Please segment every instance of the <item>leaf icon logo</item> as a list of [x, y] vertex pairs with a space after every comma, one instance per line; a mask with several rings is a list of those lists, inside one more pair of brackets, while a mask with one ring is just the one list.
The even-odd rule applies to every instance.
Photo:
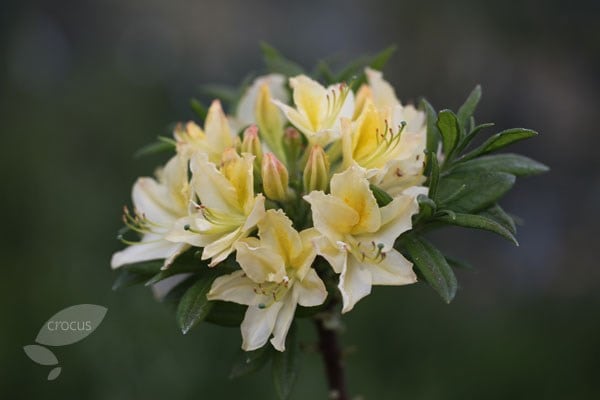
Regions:
[[66, 308], [53, 315], [41, 328], [35, 340], [38, 344], [27, 345], [23, 347], [26, 354], [31, 360], [38, 364], [48, 366], [55, 366], [48, 375], [47, 379], [50, 381], [55, 379], [61, 374], [61, 367], [58, 367], [58, 359], [52, 351], [41, 345], [52, 346], [63, 346], [72, 344], [81, 341], [97, 329], [103, 320], [107, 312], [107, 308], [102, 306], [90, 304], [81, 304]]

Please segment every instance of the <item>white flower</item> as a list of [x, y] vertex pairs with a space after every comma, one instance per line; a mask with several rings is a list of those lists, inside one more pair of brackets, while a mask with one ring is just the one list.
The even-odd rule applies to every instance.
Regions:
[[312, 144], [318, 144], [324, 146], [340, 136], [340, 119], [344, 117], [350, 118], [354, 110], [354, 97], [352, 91], [344, 84], [337, 84], [326, 88], [317, 82], [304, 75], [300, 75], [289, 79], [290, 85], [293, 90], [293, 100], [295, 108], [276, 100], [273, 101], [284, 113], [290, 122], [303, 133]]
[[188, 214], [190, 196], [188, 180], [188, 170], [187, 163], [183, 157], [177, 155], [172, 158], [163, 169], [157, 172], [158, 180], [147, 177], [139, 178], [133, 187], [132, 194], [134, 211], [132, 215], [126, 208], [124, 218], [126, 226], [142, 235], [141, 242], [126, 242], [132, 245], [112, 255], [111, 268], [117, 268], [123, 265], [157, 259], [165, 259], [164, 266], [168, 266], [175, 258], [189, 247], [186, 243], [175, 243], [166, 239], [166, 235], [172, 228], [178, 219]]
[[271, 98], [275, 99], [284, 103], [288, 103], [289, 96], [285, 86], [285, 76], [278, 74], [271, 74], [257, 77], [243, 95], [238, 103], [235, 117], [231, 120], [235, 130], [239, 130], [249, 125], [259, 123], [256, 116], [259, 97], [262, 89], [263, 91], [266, 86]]
[[190, 121], [184, 126], [179, 124], [175, 130], [174, 135], [177, 145], [177, 152], [187, 159], [191, 159], [195, 153], [200, 152], [207, 154], [210, 161], [216, 163], [220, 161], [223, 151], [235, 145], [235, 141], [239, 140], [232, 131], [228, 121], [222, 109], [220, 101], [214, 100], [209, 108], [204, 125], [204, 130], [194, 122]]
[[366, 69], [369, 85], [362, 86], [357, 97], [357, 113], [352, 121], [348, 119], [342, 119], [343, 168], [347, 168], [351, 165], [356, 164], [367, 169], [367, 174], [371, 182], [394, 196], [411, 187], [420, 185], [426, 180], [423, 175], [424, 153], [426, 146], [426, 135], [425, 114], [411, 105], [403, 106], [399, 102], [391, 85], [382, 78], [382, 72]]
[[359, 300], [370, 293], [372, 285], [402, 285], [416, 282], [416, 276], [412, 269], [412, 263], [405, 259], [393, 246], [395, 239], [402, 233], [411, 229], [411, 216], [418, 212], [418, 205], [413, 196], [399, 195], [385, 207], [379, 207], [370, 189], [365, 170], [357, 166], [351, 166], [345, 172], [334, 175], [331, 181], [331, 195], [320, 191], [314, 191], [304, 197], [311, 205], [314, 227], [323, 235], [314, 241], [318, 253], [326, 259], [340, 276], [339, 287], [343, 300], [343, 312], [349, 312]]
[[291, 222], [282, 211], [268, 210], [262, 220], [258, 223], [260, 240], [255, 238], [249, 238], [239, 241], [236, 245], [236, 259], [243, 270], [215, 279], [208, 296], [208, 300], [221, 300], [234, 302], [248, 306], [241, 328], [243, 340], [242, 349], [249, 351], [262, 347], [272, 335], [271, 343], [279, 351], [285, 351], [285, 339], [298, 304], [309, 307], [322, 304], [328, 295], [325, 286], [311, 265], [315, 257], [315, 252], [312, 241], [318, 234], [314, 229], [305, 230], [299, 233], [293, 229]]
[[192, 180], [191, 185], [194, 193], [200, 201], [194, 213], [178, 220], [172, 231], [167, 235], [167, 239], [174, 242], [180, 242], [203, 248], [202, 259], [211, 259], [210, 267], [216, 265], [233, 252], [235, 243], [249, 234], [256, 224], [264, 214], [264, 197], [260, 194], [255, 197], [253, 185], [253, 164], [254, 156], [245, 153], [241, 158], [232, 147], [224, 152], [220, 170], [210, 161], [205, 153], [197, 153], [191, 161]]

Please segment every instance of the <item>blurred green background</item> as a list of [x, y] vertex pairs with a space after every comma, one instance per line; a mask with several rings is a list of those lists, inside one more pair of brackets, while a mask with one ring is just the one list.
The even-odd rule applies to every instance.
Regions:
[[[423, 94], [438, 108], [456, 108], [477, 82], [485, 89], [477, 120], [496, 122], [499, 129], [522, 126], [541, 131], [540, 137], [513, 148], [552, 166], [550, 174], [519, 181], [503, 206], [524, 219], [517, 248], [495, 236], [453, 229], [435, 234], [435, 242], [454, 256], [467, 256], [477, 269], [458, 271], [460, 287], [456, 300], [447, 306], [424, 284], [400, 288], [379, 288], [345, 317], [350, 391], [367, 399], [600, 399], [600, 299], [597, 255], [600, 189], [597, 122], [600, 99], [600, 9], [598, 1], [458, 1], [448, 2], [376, 0], [335, 2], [306, 0], [292, 3], [260, 1], [148, 1], [134, 0], [26, 1], [4, 0], [0, 9], [0, 119], [2, 135], [2, 248], [0, 356], [0, 398], [140, 399], [274, 398], [269, 371], [233, 382], [227, 380], [230, 362], [241, 341], [239, 331], [204, 324], [185, 337], [178, 333], [171, 308], [156, 302], [144, 287], [113, 293], [109, 256], [122, 246], [116, 239], [122, 205], [129, 202], [130, 187], [137, 176], [150, 174], [162, 158], [132, 159], [133, 152], [167, 131], [171, 122], [193, 118], [187, 102], [206, 83], [238, 84], [249, 71], [262, 69], [258, 42], [263, 39], [307, 67], [335, 53], [344, 61], [397, 43], [399, 49], [385, 70], [403, 101], [415, 101]], [[21, 346], [31, 344], [43, 322], [60, 309], [82, 302], [108, 306], [107, 318], [97, 331], [83, 342], [55, 349], [63, 370], [56, 382], [45, 381], [50, 368], [35, 365], [24, 354]], [[318, 353], [306, 352], [293, 399], [325, 398], [325, 383]], [[316, 340], [311, 325], [301, 325], [303, 341], [309, 349]]]

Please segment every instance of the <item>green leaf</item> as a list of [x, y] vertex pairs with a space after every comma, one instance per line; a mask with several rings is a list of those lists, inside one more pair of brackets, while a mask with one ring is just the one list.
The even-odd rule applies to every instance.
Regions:
[[236, 103], [241, 95], [239, 87], [230, 86], [226, 85], [210, 84], [206, 84], [201, 86], [201, 90], [203, 94], [209, 97], [218, 99], [227, 105], [231, 105]]
[[460, 139], [460, 127], [456, 115], [451, 111], [446, 109], [441, 111], [438, 115], [437, 126], [441, 135], [442, 139], [443, 148], [446, 159], [450, 159]]
[[[199, 250], [195, 249], [192, 249], [178, 256], [168, 268], [164, 270], [160, 270], [147, 281], [144, 285], [149, 286], [176, 274], [187, 273], [200, 273], [212, 271], [208, 266], [207, 260], [201, 260]], [[220, 269], [221, 272], [225, 272], [225, 270]]]
[[144, 146], [134, 153], [134, 158], [139, 158], [144, 156], [153, 155], [166, 152], [170, 152], [175, 151], [176, 146], [176, 142], [170, 138], [158, 136], [157, 141]]
[[511, 144], [537, 135], [538, 133], [532, 130], [520, 128], [515, 128], [511, 129], [505, 130], [494, 135], [484, 142], [481, 146], [464, 156], [461, 160], [467, 160], [498, 150]]
[[501, 154], [478, 157], [474, 159], [457, 163], [453, 166], [452, 171], [492, 171], [509, 173], [519, 177], [535, 175], [549, 171], [549, 167], [539, 162], [524, 156], [508, 153], [506, 154]]
[[176, 316], [178, 324], [183, 334], [188, 332], [208, 315], [214, 303], [207, 299], [207, 295], [214, 280], [218, 276], [213, 271], [199, 278], [197, 282], [192, 285], [184, 294], [177, 308]]
[[441, 252], [423, 238], [413, 234], [409, 234], [401, 237], [401, 243], [406, 250], [407, 254], [424, 278], [442, 298], [445, 302], [450, 303], [455, 296], [457, 288], [457, 280], [452, 270]]
[[466, 214], [460, 213], [454, 213], [454, 215], [444, 215], [435, 218], [438, 220], [450, 224], [463, 227], [490, 231], [498, 234], [518, 246], [518, 243], [512, 232], [499, 223], [494, 220], [481, 215]]
[[[457, 147], [456, 155], [460, 153], [465, 149], [481, 130], [491, 127], [492, 127], [496, 124], [493, 123], [486, 123], [475, 126], [474, 126], [470, 132], [462, 139]], [[473, 124], [471, 125], [474, 125], [474, 121]]]
[[280, 400], [288, 399], [292, 391], [293, 386], [296, 380], [298, 372], [298, 357], [299, 355], [296, 328], [295, 323], [292, 323], [286, 339], [286, 350], [283, 352], [276, 351], [273, 356], [272, 367], [272, 375], [275, 388], [277, 395]]
[[508, 214], [497, 204], [493, 206], [480, 212], [479, 211], [479, 215], [489, 218], [495, 221], [503, 226], [508, 230], [514, 235], [516, 232], [516, 226], [515, 222], [512, 217]]
[[396, 45], [391, 45], [378, 53], [372, 57], [370, 63], [369, 61], [369, 66], [374, 69], [382, 71], [385, 66], [391, 57], [397, 49]]
[[271, 345], [266, 345], [254, 351], [244, 351], [240, 349], [233, 364], [229, 377], [231, 379], [239, 378], [258, 371], [270, 360], [273, 352]]
[[234, 327], [238, 328], [243, 320], [246, 310], [246, 306], [230, 302], [218, 301], [212, 301], [213, 305], [208, 315], [206, 316], [205, 321], [217, 325], [227, 327]]
[[383, 207], [389, 204], [393, 199], [388, 193], [376, 186], [372, 184], [369, 185], [369, 186], [376, 200], [379, 207]]
[[459, 109], [457, 115], [458, 120], [461, 126], [467, 131], [467, 123], [473, 115], [476, 108], [481, 98], [482, 93], [480, 85], [477, 85], [470, 94], [463, 105]]
[[317, 63], [316, 70], [317, 74], [321, 77], [326, 85], [330, 85], [335, 83], [337, 82], [336, 78], [329, 65], [326, 61], [322, 60]]
[[437, 198], [437, 194], [439, 182], [439, 177], [440, 173], [439, 166], [437, 158], [437, 153], [431, 151], [428, 155], [428, 162], [430, 165], [430, 171], [428, 187], [429, 187], [428, 195], [434, 202]]
[[430, 218], [435, 212], [437, 207], [435, 202], [427, 196], [423, 194], [419, 194], [417, 197], [417, 201], [419, 205], [419, 215], [423, 218]]
[[149, 261], [126, 265], [123, 266], [118, 269], [118, 274], [117, 278], [113, 284], [112, 289], [117, 290], [146, 282], [146, 281], [159, 272], [163, 264], [163, 260], [152, 260], [154, 261]]
[[191, 108], [195, 113], [201, 121], [205, 121], [208, 112], [208, 108], [202, 103], [197, 99], [193, 98], [190, 101], [190, 106]]
[[437, 115], [435, 110], [427, 100], [423, 99], [421, 101], [421, 107], [425, 110], [427, 121], [427, 145], [426, 147], [428, 152], [437, 154], [438, 148], [438, 144], [440, 140], [441, 136], [436, 124], [437, 120]]
[[449, 265], [453, 268], [470, 269], [474, 269], [474, 267], [469, 263], [463, 260], [459, 260], [448, 256], [444, 256]]
[[279, 73], [288, 76], [295, 76], [304, 73], [303, 68], [296, 63], [285, 58], [278, 50], [263, 41], [260, 46], [263, 54], [263, 58], [269, 72], [272, 73]]
[[351, 63], [338, 74], [338, 82], [351, 80], [354, 76], [356, 79], [351, 82], [351, 88], [354, 90], [358, 89], [362, 84], [366, 82], [366, 75], [364, 72], [365, 67], [369, 67], [373, 69], [381, 71], [385, 66], [397, 48], [393, 45], [370, 57], [366, 56], [361, 57]]
[[438, 199], [437, 203], [439, 208], [447, 208], [456, 212], [469, 213], [475, 213], [491, 206], [506, 193], [514, 185], [515, 179], [514, 175], [501, 172], [475, 171], [456, 171], [442, 178], [438, 187]]

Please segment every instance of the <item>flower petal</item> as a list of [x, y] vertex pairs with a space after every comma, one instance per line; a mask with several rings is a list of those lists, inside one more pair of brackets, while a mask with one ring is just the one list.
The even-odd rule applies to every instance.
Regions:
[[323, 303], [327, 297], [327, 291], [325, 285], [314, 269], [310, 268], [302, 281], [297, 281], [294, 283], [293, 290], [297, 295], [297, 300], [300, 305], [307, 307], [317, 306]]
[[207, 300], [219, 300], [233, 302], [245, 305], [257, 305], [265, 301], [265, 296], [257, 294], [256, 290], [256, 283], [247, 277], [244, 271], [239, 270], [230, 274], [221, 276], [215, 279], [207, 296]]
[[340, 276], [340, 281], [338, 287], [342, 295], [343, 303], [342, 313], [349, 312], [359, 300], [371, 293], [372, 280], [371, 273], [353, 257], [351, 255], [348, 259], [346, 267]]
[[318, 254], [326, 259], [336, 273], [341, 273], [345, 269], [347, 260], [347, 252], [339, 247], [332, 244], [328, 238], [324, 236], [321, 236], [313, 239], [313, 243]]
[[305, 117], [308, 122], [312, 132], [318, 132], [321, 128], [320, 124], [324, 117], [327, 109], [327, 90], [319, 83], [304, 75], [300, 75], [289, 79], [290, 85], [293, 90], [293, 100], [299, 113]]
[[376, 200], [369, 187], [369, 183], [366, 177], [365, 170], [355, 165], [353, 165], [345, 171], [334, 175], [331, 181], [331, 194], [337, 198], [342, 199], [345, 204], [357, 212], [360, 220], [353, 226], [351, 231], [354, 235], [366, 232], [375, 232], [380, 228], [381, 222], [380, 212]]
[[412, 216], [418, 212], [419, 208], [416, 198], [404, 195], [399, 195], [388, 204], [380, 209], [381, 215], [381, 227], [377, 232], [370, 234], [364, 234], [356, 237], [361, 241], [368, 243], [370, 242], [383, 243], [383, 251], [388, 251], [392, 249], [395, 241], [402, 233], [412, 228]]
[[370, 68], [366, 68], [365, 71], [369, 85], [371, 89], [374, 102], [377, 107], [381, 109], [392, 107], [400, 103], [392, 86], [388, 82], [384, 80], [382, 72]]
[[381, 262], [367, 266], [371, 274], [373, 285], [402, 285], [411, 284], [417, 282], [417, 277], [413, 270], [413, 264], [409, 261], [400, 253], [394, 249], [392, 249], [386, 253], [385, 257]]
[[280, 300], [267, 307], [262, 309], [257, 306], [249, 306], [247, 310], [243, 321], [241, 325], [241, 331], [243, 340], [242, 349], [246, 351], [251, 351], [259, 348], [265, 345], [274, 329], [277, 317], [283, 304]]
[[286, 273], [285, 268], [285, 262], [278, 252], [264, 246], [252, 246], [254, 241], [246, 241], [242, 240], [235, 243], [236, 255], [236, 260], [244, 271], [254, 282], [261, 283], [266, 281], [273, 282], [280, 282], [284, 277]]
[[212, 162], [209, 162], [207, 155], [203, 153], [197, 153], [191, 161], [192, 179], [192, 186], [196, 195], [198, 196], [203, 206], [234, 214], [240, 213], [238, 199], [236, 191], [233, 185], [220, 173]]
[[360, 219], [359, 214], [342, 200], [331, 195], [327, 195], [321, 191], [314, 191], [309, 194], [304, 196], [304, 199], [311, 204], [314, 227], [324, 235], [333, 241], [341, 240], [343, 234], [350, 232]]
[[261, 241], [266, 246], [271, 248], [274, 252], [283, 256], [283, 261], [289, 266], [291, 260], [302, 252], [302, 244], [299, 233], [292, 227], [292, 221], [286, 216], [282, 210], [267, 210], [263, 218], [258, 222], [259, 234]]
[[121, 251], [114, 253], [111, 260], [111, 267], [114, 269], [124, 265], [153, 260], [166, 259], [181, 250], [181, 243], [173, 243], [165, 240], [157, 239], [149, 241], [133, 244]]
[[291, 260], [291, 266], [295, 269], [297, 278], [299, 279], [303, 279], [310, 268], [316, 256], [316, 249], [313, 241], [322, 235], [317, 230], [313, 228], [303, 230], [299, 233], [302, 249], [300, 253]]
[[132, 190], [132, 200], [135, 208], [135, 212], [139, 215], [145, 216], [149, 220], [158, 225], [165, 224], [170, 225], [177, 217], [185, 215], [185, 212], [181, 215], [175, 204], [170, 204], [169, 201], [170, 196], [167, 187], [161, 184], [152, 178], [146, 177], [140, 177], [135, 183]]
[[228, 121], [223, 111], [219, 100], [214, 100], [208, 110], [205, 122], [205, 130], [208, 145], [213, 152], [218, 153], [222, 152], [224, 149], [233, 145], [233, 140]]
[[294, 317], [294, 315], [297, 305], [297, 300], [294, 293], [290, 293], [281, 300], [282, 306], [277, 316], [276, 322], [273, 331], [273, 337], [270, 341], [275, 349], [282, 352], [285, 351], [285, 343], [286, 337]]

